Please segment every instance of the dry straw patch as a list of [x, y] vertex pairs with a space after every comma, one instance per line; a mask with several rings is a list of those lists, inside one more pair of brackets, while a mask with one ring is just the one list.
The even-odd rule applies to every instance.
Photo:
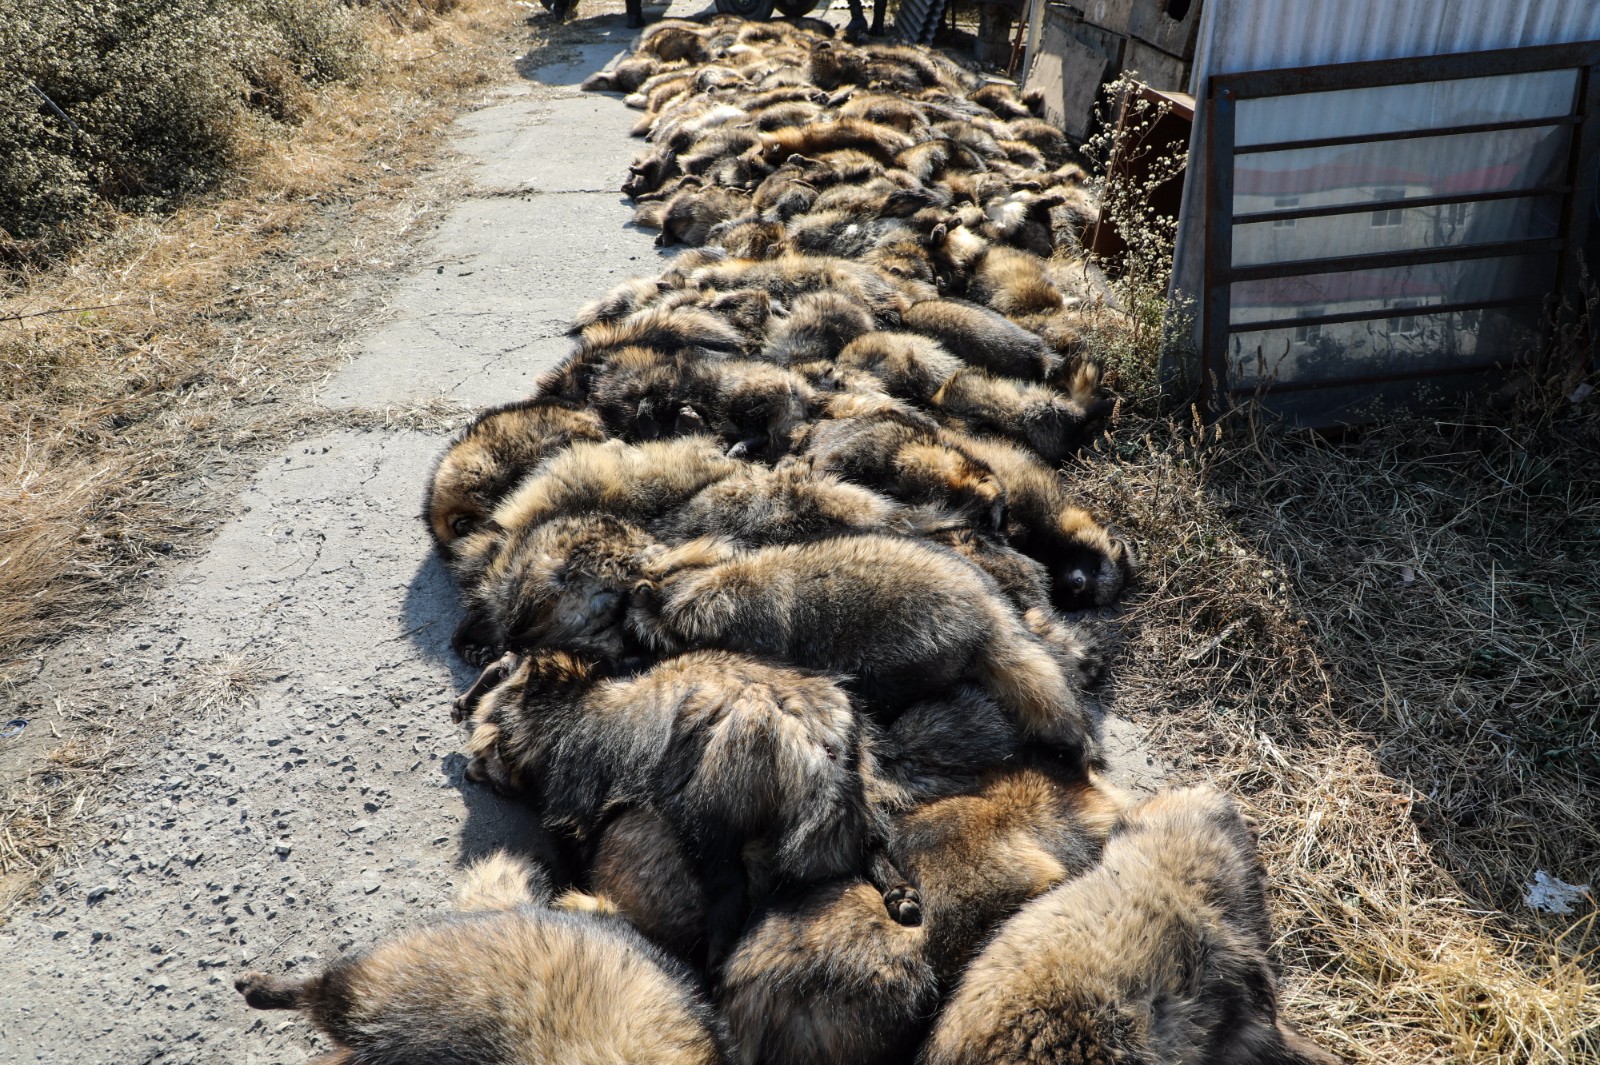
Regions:
[[[351, 10], [366, 52], [359, 80], [297, 87], [293, 123], [262, 122], [241, 110], [233, 166], [215, 189], [164, 214], [98, 216], [98, 234], [61, 260], [19, 257], [0, 279], [0, 684], [25, 681], [51, 646], [75, 630], [104, 623], [166, 559], [191, 551], [227, 506], [199, 479], [203, 473], [238, 473], [237, 457], [328, 420], [303, 399], [336, 362], [340, 343], [365, 312], [359, 278], [392, 267], [388, 259], [444, 193], [416, 182], [441, 152], [440, 130], [474, 97], [509, 49], [525, 39], [517, 24], [525, 9], [495, 0], [382, 0]], [[64, 745], [35, 764], [0, 797], [0, 908], [51, 869], [86, 823], [142, 710], [126, 707], [97, 710], [59, 707]], [[242, 661], [205, 667], [177, 697], [220, 707], [247, 696], [253, 666]], [[449, 422], [451, 411], [433, 409], [367, 413], [363, 424], [431, 427]]]
[[0, 293], [0, 661], [10, 662], [90, 617], [160, 557], [183, 548], [203, 508], [182, 492], [195, 472], [223, 452], [255, 444], [280, 427], [299, 393], [288, 388], [327, 371], [332, 344], [351, 324], [349, 298], [338, 283], [366, 269], [388, 267], [382, 252], [416, 222], [420, 203], [407, 192], [437, 150], [437, 132], [493, 68], [487, 56], [505, 41], [518, 8], [480, 0], [456, 5], [447, 17], [398, 3], [363, 8], [362, 26], [372, 58], [358, 83], [325, 86], [312, 95], [295, 126], [252, 124], [240, 134], [248, 149], [223, 194], [188, 204], [165, 216], [128, 216], [62, 263], [13, 271]]
[[[1135, 529], [1145, 553], [1146, 578], [1125, 619], [1127, 644], [1113, 668], [1117, 706], [1147, 725], [1182, 775], [1213, 779], [1246, 799], [1260, 819], [1298, 1014], [1353, 1060], [1600, 1061], [1600, 991], [1592, 967], [1592, 915], [1541, 916], [1522, 904], [1522, 888], [1539, 868], [1570, 882], [1589, 883], [1600, 861], [1595, 722], [1597, 580], [1592, 555], [1600, 495], [1594, 477], [1561, 484], [1528, 476], [1533, 438], [1484, 453], [1482, 431], [1418, 423], [1375, 430], [1363, 441], [1337, 446], [1238, 421], [1207, 427], [1127, 416], [1110, 439], [1121, 460], [1094, 464], [1078, 476], [1085, 495]], [[1574, 415], [1555, 433], [1528, 432], [1556, 456], [1593, 455], [1600, 418]]]
[[[1573, 884], [1596, 883], [1600, 861], [1600, 402], [1569, 402], [1582, 371], [1529, 384], [1517, 409], [1387, 421], [1336, 443], [1234, 414], [1213, 425], [1161, 411], [1153, 399], [1160, 336], [1144, 322], [1139, 335], [1104, 333], [1127, 402], [1091, 460], [1069, 472], [1090, 505], [1127, 526], [1141, 545], [1145, 573], [1122, 618], [1124, 644], [1111, 668], [1114, 706], [1141, 722], [1181, 778], [1213, 780], [1242, 798], [1262, 824], [1262, 849], [1271, 873], [1291, 1012], [1327, 1045], [1352, 1061], [1600, 1062], [1600, 982], [1593, 896], [1570, 915], [1537, 913], [1522, 898], [1538, 869]], [[1136, 310], [1147, 307], [1165, 279], [1148, 269], [1120, 282], [1118, 297]]]

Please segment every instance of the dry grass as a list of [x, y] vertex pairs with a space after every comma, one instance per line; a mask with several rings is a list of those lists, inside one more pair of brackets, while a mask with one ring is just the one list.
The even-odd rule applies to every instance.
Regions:
[[1540, 915], [1521, 901], [1536, 869], [1575, 883], [1591, 883], [1600, 864], [1600, 570], [1600, 411], [1570, 408], [1544, 420], [1511, 426], [1509, 418], [1393, 423], [1339, 445], [1234, 418], [1214, 426], [1126, 414], [1078, 480], [1087, 499], [1134, 530], [1144, 550], [1145, 578], [1122, 623], [1126, 643], [1112, 669], [1116, 706], [1145, 725], [1181, 777], [1212, 779], [1245, 799], [1261, 820], [1295, 1013], [1330, 1046], [1354, 1061], [1600, 1062], [1600, 980], [1594, 970], [1594, 914]]
[[[1573, 915], [1540, 914], [1522, 898], [1537, 870], [1574, 884], [1596, 883], [1600, 851], [1600, 402], [1572, 405], [1584, 358], [1524, 378], [1515, 410], [1387, 420], [1341, 442], [1258, 423], [1246, 409], [1212, 424], [1161, 415], [1156, 366], [1165, 338], [1188, 337], [1183, 307], [1163, 325], [1173, 227], [1147, 208], [1147, 192], [1183, 160], [1160, 165], [1141, 188], [1099, 187], [1134, 251], [1111, 291], [1128, 316], [1110, 312], [1096, 350], [1125, 401], [1094, 459], [1073, 473], [1088, 505], [1124, 523], [1141, 543], [1145, 574], [1122, 619], [1125, 643], [1111, 669], [1116, 707], [1147, 727], [1159, 752], [1182, 778], [1211, 780], [1244, 799], [1261, 822], [1293, 1014], [1328, 1046], [1355, 1062], [1600, 1063], [1600, 982], [1593, 896]], [[1554, 353], [1585, 352], [1594, 305], [1557, 332]], [[1136, 145], [1154, 114], [1130, 114]]]
[[255, 705], [255, 691], [268, 676], [271, 663], [269, 659], [241, 652], [221, 653], [195, 666], [179, 686], [174, 701], [180, 717], [185, 720], [207, 719]]
[[92, 830], [93, 816], [118, 771], [132, 766], [124, 758], [129, 735], [138, 725], [139, 716], [123, 707], [88, 706], [59, 703], [56, 707], [56, 737], [65, 741], [54, 748], [26, 779], [9, 783], [0, 795], [0, 924], [16, 902], [30, 893], [39, 881]]
[[[128, 216], [65, 261], [0, 277], [0, 685], [27, 678], [50, 646], [74, 631], [102, 624], [135, 595], [164, 560], [194, 550], [222, 508], [198, 482], [201, 472], [238, 472], [237, 458], [326, 420], [327, 414], [303, 402], [309, 387], [330, 370], [363, 310], [361, 277], [389, 269], [391, 256], [442, 195], [416, 186], [441, 150], [440, 132], [482, 86], [520, 37], [523, 9], [497, 0], [383, 0], [360, 10], [372, 60], [369, 74], [356, 86], [334, 85], [308, 96], [296, 126], [252, 125], [242, 167], [218, 193], [163, 216]], [[81, 837], [143, 710], [58, 706], [61, 745], [0, 794], [0, 912], [31, 888]], [[247, 699], [260, 664], [222, 660], [201, 666], [175, 696], [194, 713], [225, 709]], [[450, 422], [456, 412], [442, 408], [365, 413], [365, 422], [430, 428]]]
[[300, 125], [258, 135], [227, 194], [162, 217], [131, 217], [65, 263], [8, 277], [0, 289], [0, 660], [16, 668], [35, 648], [98, 616], [161, 557], [185, 549], [202, 506], [183, 493], [195, 472], [220, 454], [269, 439], [299, 395], [292, 387], [326, 372], [332, 346], [354, 313], [338, 282], [364, 271], [387, 267], [382, 251], [417, 220], [408, 190], [438, 148], [437, 132], [494, 67], [489, 55], [504, 41], [520, 9], [487, 0], [470, 0], [440, 18], [413, 4], [381, 4], [365, 10], [373, 72], [356, 87], [333, 86], [314, 96]]

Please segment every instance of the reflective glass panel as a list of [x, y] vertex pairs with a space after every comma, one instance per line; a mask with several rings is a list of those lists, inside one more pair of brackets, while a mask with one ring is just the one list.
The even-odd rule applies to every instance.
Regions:
[[1303, 140], [1506, 122], [1567, 115], [1574, 107], [1579, 71], [1572, 69], [1312, 93], [1239, 101], [1236, 107], [1236, 147]]
[[1232, 260], [1235, 267], [1425, 248], [1476, 245], [1516, 240], [1558, 237], [1560, 231], [1562, 199], [1553, 196], [1470, 202], [1294, 219], [1284, 219], [1234, 226], [1232, 241]]
[[1311, 382], [1441, 370], [1499, 359], [1507, 360], [1525, 351], [1539, 338], [1544, 314], [1541, 307], [1487, 309], [1429, 314], [1423, 306], [1410, 307], [1397, 300], [1382, 317], [1349, 322], [1236, 333], [1229, 340], [1229, 386], [1251, 388], [1266, 382]]
[[1240, 324], [1315, 316], [1366, 313], [1379, 317], [1395, 305], [1422, 306], [1543, 296], [1555, 289], [1556, 255], [1503, 257], [1276, 278], [1234, 283], [1231, 287], [1231, 324]]
[[[1526, 189], [1563, 184], [1572, 127], [1553, 126], [1308, 149], [1296, 149], [1235, 157], [1233, 211], [1237, 215], [1283, 210], [1283, 201], [1292, 197], [1300, 207], [1355, 206], [1389, 200]], [[1369, 224], [1372, 219], [1360, 218], [1358, 224]]]

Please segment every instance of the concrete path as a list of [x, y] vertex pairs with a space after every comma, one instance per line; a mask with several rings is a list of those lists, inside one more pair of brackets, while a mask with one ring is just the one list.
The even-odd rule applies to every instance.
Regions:
[[[142, 689], [177, 692], [191, 709], [176, 723], [152, 713], [153, 736], [103, 808], [113, 839], [54, 882], [0, 932], [0, 1063], [294, 1062], [315, 1052], [307, 1025], [287, 1015], [247, 1011], [231, 985], [239, 970], [326, 959], [445, 907], [461, 862], [498, 845], [538, 847], [537, 837], [518, 813], [463, 780], [458, 731], [448, 720], [449, 698], [469, 677], [448, 649], [458, 610], [451, 581], [432, 558], [418, 514], [423, 481], [445, 440], [429, 433], [344, 431], [295, 444], [261, 471], [204, 558], [185, 567], [124, 632], [62, 650], [47, 676], [88, 673], [136, 707]], [[320, 399], [331, 408], [405, 407], [444, 398], [475, 406], [515, 397], [569, 348], [563, 329], [573, 310], [624, 277], [661, 269], [650, 234], [633, 229], [617, 187], [639, 143], [626, 135], [637, 115], [614, 98], [578, 94], [575, 83], [627, 45], [620, 20], [593, 20], [595, 43], [459, 122], [469, 187], [432, 236], [413, 273], [393, 287], [390, 317], [363, 339], [358, 357], [328, 383]], [[1145, 769], [1136, 739], [1117, 727], [1119, 776], [1130, 781]], [[233, 673], [243, 699], [207, 699]], [[48, 704], [53, 682], [42, 679], [30, 697]]]

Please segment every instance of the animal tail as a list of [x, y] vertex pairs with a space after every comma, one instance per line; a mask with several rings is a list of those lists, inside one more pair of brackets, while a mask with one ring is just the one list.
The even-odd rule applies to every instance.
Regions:
[[471, 866], [457, 892], [457, 909], [464, 911], [484, 911], [507, 910], [526, 905], [542, 905], [549, 902], [553, 893], [548, 875], [542, 868], [502, 850], [481, 859]]
[[1013, 713], [1023, 733], [1074, 755], [1087, 767], [1097, 756], [1092, 730], [1080, 700], [1055, 657], [1023, 627], [1013, 611], [999, 600], [985, 604], [991, 615], [991, 638], [983, 645], [977, 664], [981, 680], [999, 702]]
[[304, 1008], [310, 996], [312, 981], [273, 977], [259, 972], [248, 972], [235, 981], [235, 987], [245, 998], [246, 1002], [251, 1008], [263, 1010], [294, 1010]]

